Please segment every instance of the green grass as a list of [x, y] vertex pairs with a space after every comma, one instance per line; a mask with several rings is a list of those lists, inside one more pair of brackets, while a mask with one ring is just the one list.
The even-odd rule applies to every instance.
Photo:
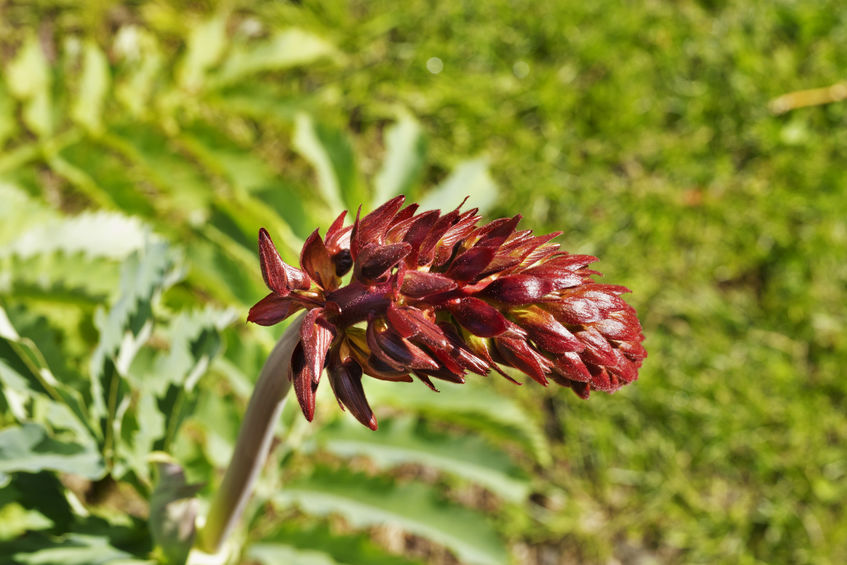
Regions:
[[[538, 521], [512, 525], [513, 551], [538, 564], [545, 552], [565, 562], [836, 563], [847, 561], [847, 519], [841, 507], [847, 495], [847, 385], [842, 378], [847, 357], [847, 154], [847, 102], [796, 110], [777, 116], [768, 111], [768, 101], [786, 92], [837, 83], [847, 68], [847, 14], [839, 2], [498, 2], [404, 2], [304, 2], [302, 6], [267, 1], [252, 9], [261, 21], [292, 22], [325, 36], [344, 54], [344, 62], [292, 71], [269, 91], [274, 97], [306, 96], [325, 122], [352, 132], [360, 168], [367, 179], [377, 170], [382, 153], [382, 133], [399, 106], [407, 108], [421, 121], [429, 139], [428, 184], [442, 180], [463, 157], [486, 154], [502, 194], [493, 214], [523, 213], [526, 226], [542, 232], [562, 229], [565, 249], [598, 255], [607, 280], [633, 288], [630, 298], [642, 317], [649, 354], [638, 382], [610, 397], [596, 392], [586, 403], [564, 390], [502, 387], [540, 416], [554, 445], [552, 466], [539, 471], [545, 480]], [[255, 138], [262, 155], [297, 188], [313, 183], [310, 171], [291, 152], [289, 139], [271, 128]], [[6, 8], [8, 15], [35, 27], [38, 14], [50, 14], [61, 28], [108, 38], [103, 14], [57, 10], [44, 1], [39, 9]], [[130, 5], [126, 12], [168, 40], [185, 32], [176, 8]], [[24, 32], [0, 24], [3, 48], [10, 52]], [[436, 75], [426, 69], [429, 58], [440, 58], [444, 69]]]
[[[638, 383], [610, 398], [597, 394], [587, 403], [553, 390], [556, 426], [562, 432], [552, 476], [562, 489], [562, 505], [552, 508], [548, 531], [532, 531], [541, 540], [567, 553], [565, 561], [650, 558], [682, 562], [837, 562], [847, 557], [847, 522], [839, 508], [847, 490], [847, 419], [844, 415], [847, 305], [847, 179], [844, 172], [847, 104], [808, 108], [775, 117], [767, 102], [784, 92], [838, 83], [847, 67], [847, 16], [837, 3], [654, 2], [538, 3], [532, 2], [416, 3], [392, 13], [389, 3], [362, 3], [334, 10], [311, 7], [353, 60], [344, 74], [324, 74], [316, 90], [335, 93], [342, 117], [357, 113], [366, 136], [378, 128], [386, 105], [403, 102], [425, 121], [435, 163], [450, 164], [456, 155], [487, 153], [503, 193], [499, 213], [523, 212], [528, 226], [562, 231], [566, 249], [598, 254], [607, 279], [633, 288], [632, 300], [643, 317], [649, 355]], [[431, 56], [443, 60], [443, 71], [435, 76], [425, 66]]]

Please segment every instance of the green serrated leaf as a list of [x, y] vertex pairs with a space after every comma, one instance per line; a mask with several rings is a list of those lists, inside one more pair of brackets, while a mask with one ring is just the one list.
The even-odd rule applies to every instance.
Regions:
[[204, 166], [227, 179], [234, 187], [244, 192], [250, 192], [274, 182], [276, 175], [269, 165], [254, 152], [233, 142], [224, 132], [214, 127], [196, 124], [183, 131], [181, 138], [182, 143], [202, 162]]
[[26, 41], [6, 70], [6, 83], [10, 93], [23, 102], [23, 121], [33, 132], [43, 137], [49, 135], [52, 131], [52, 112], [50, 92], [51, 75], [49, 65], [38, 38], [33, 34]]
[[22, 258], [16, 255], [4, 256], [0, 255], [0, 293], [5, 294], [10, 300], [24, 303], [32, 301], [37, 301], [42, 303], [75, 305], [90, 308], [104, 303], [117, 286], [119, 270], [116, 263], [107, 259], [87, 257], [81, 254], [66, 254], [58, 252]]
[[310, 559], [341, 565], [365, 564], [370, 565], [419, 565], [419, 563], [402, 556], [389, 554], [377, 546], [365, 535], [356, 535], [333, 533], [326, 523], [320, 523], [308, 527], [302, 523], [284, 525], [261, 542], [250, 546], [247, 553], [251, 558], [270, 565], [281, 563], [293, 565], [297, 563], [308, 563]]
[[103, 106], [110, 84], [109, 64], [105, 54], [93, 40], [87, 40], [84, 45], [83, 51], [82, 74], [76, 99], [71, 110], [71, 117], [78, 123], [90, 130], [96, 132], [101, 130]]
[[143, 247], [150, 238], [150, 229], [137, 218], [117, 213], [100, 211], [96, 212], [84, 212], [80, 215], [52, 219], [33, 226], [28, 230], [23, 232], [13, 241], [0, 247], [0, 257], [15, 255], [24, 258], [61, 252], [67, 254], [80, 254], [88, 258], [103, 258], [113, 260], [121, 260]]
[[226, 112], [259, 120], [264, 123], [274, 121], [286, 124], [293, 123], [296, 117], [300, 112], [312, 110], [315, 105], [314, 98], [306, 95], [288, 92], [276, 84], [269, 81], [247, 80], [238, 82], [206, 95], [204, 99], [208, 104]]
[[[144, 355], [139, 356], [131, 367], [128, 376], [140, 393], [136, 436], [132, 446], [139, 462], [155, 445], [157, 449], [168, 450], [184, 419], [189, 415], [194, 402], [186, 396], [193, 390], [200, 377], [206, 373], [211, 363], [221, 349], [221, 339], [220, 332], [235, 319], [235, 310], [219, 310], [209, 307], [193, 312], [182, 312], [173, 319], [163, 336], [170, 345], [169, 350], [146, 359]], [[150, 425], [155, 422], [159, 426], [154, 429]], [[138, 448], [138, 443], [143, 443], [144, 449]]]
[[272, 501], [284, 507], [294, 503], [310, 514], [321, 516], [332, 514], [342, 514], [353, 526], [366, 527], [389, 523], [448, 547], [464, 562], [485, 565], [501, 565], [509, 562], [505, 545], [483, 515], [443, 500], [430, 487], [420, 484], [397, 484], [383, 477], [375, 478], [342, 470], [334, 471], [318, 467], [311, 475], [292, 480]]
[[[166, 331], [167, 338], [170, 345], [168, 353], [158, 358], [155, 371], [163, 376], [164, 384], [172, 384], [189, 391], [193, 389], [199, 378], [208, 368], [213, 358], [217, 355], [221, 348], [220, 332], [236, 319], [236, 311], [232, 309], [221, 310], [208, 306], [204, 309], [188, 312], [180, 312], [171, 322]], [[155, 391], [160, 396], [164, 394], [164, 387]]]
[[53, 131], [52, 102], [49, 91], [40, 92], [28, 101], [24, 103], [23, 116], [24, 123], [28, 125], [30, 129], [42, 138], [50, 136]]
[[202, 87], [207, 70], [215, 65], [220, 59], [227, 44], [226, 27], [228, 13], [220, 13], [208, 19], [192, 26], [187, 42], [186, 52], [181, 64], [179, 76], [180, 85], [187, 90], [196, 91]]
[[124, 53], [125, 60], [120, 79], [115, 88], [116, 97], [127, 109], [133, 117], [140, 117], [146, 115], [150, 110], [149, 102], [153, 94], [157, 80], [164, 67], [165, 59], [162, 50], [154, 36], [135, 26], [126, 26], [118, 33], [116, 49]]
[[61, 441], [51, 438], [42, 426], [30, 422], [18, 427], [13, 427], [0, 430], [0, 473], [22, 472], [35, 473], [44, 470], [74, 474], [91, 479], [100, 479], [106, 471], [103, 460], [98, 452], [80, 444], [69, 441]]
[[100, 333], [100, 340], [90, 360], [92, 412], [101, 422], [103, 428], [104, 450], [109, 458], [113, 457], [116, 438], [121, 438], [121, 424], [122, 416], [129, 406], [129, 389], [126, 377], [129, 366], [140, 348], [148, 339], [152, 331], [152, 308], [162, 291], [175, 282], [178, 274], [174, 267], [174, 257], [165, 242], [150, 242], [145, 248], [134, 253], [124, 262], [121, 278], [121, 292], [119, 298], [109, 311], [98, 310], [95, 316], [95, 325]]
[[72, 533], [62, 537], [50, 546], [26, 553], [18, 553], [11, 556], [16, 564], [28, 565], [153, 565], [153, 561], [136, 559], [130, 554], [111, 545], [107, 537]]
[[233, 47], [212, 80], [213, 84], [218, 87], [238, 81], [249, 75], [259, 72], [284, 69], [309, 63], [325, 57], [338, 55], [330, 43], [314, 34], [295, 28], [275, 32], [270, 38]]
[[405, 111], [399, 114], [397, 122], [390, 127], [385, 135], [386, 153], [382, 166], [375, 179], [375, 192], [372, 203], [376, 206], [397, 195], [404, 194], [408, 195], [410, 191], [420, 179], [423, 174], [426, 154], [426, 140], [421, 127], [417, 120]]
[[158, 479], [151, 497], [149, 526], [155, 543], [164, 553], [167, 563], [175, 564], [183, 564], [188, 556], [196, 532], [195, 523], [198, 501], [194, 497], [203, 485], [187, 484], [183, 468], [168, 459], [156, 462]]
[[185, 220], [194, 225], [200, 225], [206, 220], [208, 206], [214, 195], [210, 185], [210, 180], [196, 163], [185, 157], [172, 139], [157, 129], [147, 124], [136, 122], [125, 122], [113, 126], [110, 133], [103, 137], [102, 141], [120, 153], [143, 172], [146, 179], [154, 184], [160, 191], [158, 204], [172, 216]]
[[487, 159], [482, 157], [460, 163], [444, 181], [432, 190], [428, 191], [419, 201], [422, 210], [433, 209], [450, 210], [459, 205], [466, 196], [468, 197], [466, 208], [477, 207], [483, 213], [494, 205], [497, 200], [497, 188], [490, 174]]
[[0, 541], [13, 539], [27, 532], [34, 531], [45, 530], [54, 526], [54, 522], [36, 510], [28, 509], [17, 503], [14, 502], [9, 504], [0, 505]]
[[516, 502], [524, 501], [529, 493], [529, 484], [526, 477], [505, 452], [497, 450], [478, 437], [450, 435], [432, 432], [406, 418], [402, 420], [381, 422], [379, 431], [374, 433], [347, 419], [340, 420], [331, 426], [323, 426], [316, 435], [317, 444], [338, 455], [348, 457], [359, 455], [366, 456], [382, 469], [405, 463], [415, 463], [434, 468], [482, 485], [504, 499]]
[[0, 246], [5, 246], [8, 242], [18, 238], [25, 231], [33, 226], [45, 221], [59, 218], [59, 214], [31, 196], [22, 188], [13, 183], [0, 181], [0, 202], [5, 203], [0, 208]]
[[31, 340], [19, 334], [12, 324], [5, 310], [0, 306], [0, 387], [18, 421], [36, 419], [51, 426], [53, 430], [69, 430], [73, 435], [75, 440], [93, 446], [96, 432], [91, 426], [89, 414], [79, 393], [58, 380], [48, 366], [43, 354]]
[[343, 132], [317, 123], [307, 114], [297, 115], [293, 142], [295, 150], [303, 156], [315, 168], [318, 179], [318, 187], [322, 197], [333, 211], [345, 210], [345, 200], [350, 209], [355, 209], [360, 202], [356, 193], [356, 174], [353, 151], [349, 140]]
[[287, 545], [275, 543], [261, 543], [251, 545], [248, 554], [250, 558], [266, 565], [271, 565], [282, 563], [289, 565], [347, 565], [353, 562], [348, 561], [338, 562], [322, 551], [314, 549], [301, 549]]
[[440, 393], [423, 392], [418, 394], [410, 394], [404, 386], [371, 379], [366, 385], [366, 392], [371, 403], [376, 406], [384, 404], [459, 424], [479, 431], [496, 441], [504, 441], [518, 444], [532, 454], [541, 465], [550, 463], [549, 447], [544, 433], [535, 420], [518, 402], [506, 395], [500, 393], [485, 383], [470, 382], [460, 385], [447, 383], [439, 384]]
[[50, 84], [50, 74], [49, 65], [36, 35], [32, 33], [27, 39], [5, 71], [6, 83], [10, 92], [20, 100], [27, 100], [33, 98], [46, 91]]
[[154, 192], [150, 189], [144, 176], [137, 167], [110, 148], [96, 140], [87, 137], [68, 145], [55, 155], [66, 167], [54, 170], [92, 198], [96, 202], [100, 202], [106, 208], [117, 208], [127, 213], [147, 218], [152, 221], [167, 213]]

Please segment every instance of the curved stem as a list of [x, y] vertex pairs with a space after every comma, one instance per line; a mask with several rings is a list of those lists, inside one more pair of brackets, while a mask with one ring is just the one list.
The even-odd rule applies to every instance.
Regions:
[[280, 416], [286, 396], [291, 386], [289, 375], [291, 355], [300, 337], [300, 328], [304, 315], [302, 314], [291, 323], [266, 360], [252, 394], [238, 436], [230, 462], [221, 485], [214, 497], [204, 526], [198, 536], [198, 548], [207, 553], [217, 553], [241, 517], [256, 479], [268, 456], [275, 426]]

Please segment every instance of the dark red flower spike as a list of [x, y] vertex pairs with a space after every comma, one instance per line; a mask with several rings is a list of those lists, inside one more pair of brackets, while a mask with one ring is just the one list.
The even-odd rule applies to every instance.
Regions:
[[[344, 226], [345, 212], [339, 215], [322, 238], [317, 230], [308, 237], [301, 253], [301, 270], [284, 263], [265, 229], [259, 231], [259, 252], [262, 275], [271, 292], [250, 309], [248, 321], [271, 326], [303, 308], [308, 309], [291, 362], [291, 376], [299, 403], [309, 421], [314, 417], [315, 392], [324, 368], [339, 404], [364, 425], [376, 429], [376, 419], [363, 391], [362, 375], [384, 380], [412, 382], [412, 374], [434, 391], [433, 378], [460, 384], [469, 372], [485, 376], [492, 370], [515, 382], [503, 368], [513, 368], [545, 386], [549, 379], [586, 399], [592, 389], [611, 392], [636, 379], [645, 355], [641, 328], [634, 310], [619, 296], [629, 291], [625, 287], [594, 283], [597, 272], [587, 268], [596, 257], [563, 253], [552, 240], [560, 233], [535, 236], [528, 230], [517, 230], [520, 214], [478, 226], [478, 210], [419, 211], [414, 203], [404, 208], [401, 195], [363, 216], [360, 208], [352, 225]], [[349, 282], [341, 287], [341, 278], [353, 269]]]

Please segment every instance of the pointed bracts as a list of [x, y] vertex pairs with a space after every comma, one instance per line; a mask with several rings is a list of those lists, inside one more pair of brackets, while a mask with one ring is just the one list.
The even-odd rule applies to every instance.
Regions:
[[389, 381], [412, 381], [412, 375], [436, 391], [433, 378], [461, 384], [468, 373], [484, 375], [493, 370], [513, 381], [504, 368], [516, 369], [545, 386], [550, 381], [569, 388], [585, 399], [592, 389], [611, 392], [636, 379], [645, 354], [641, 327], [634, 310], [620, 297], [628, 288], [594, 282], [597, 272], [587, 268], [597, 258], [563, 252], [551, 241], [558, 233], [534, 237], [529, 230], [516, 230], [521, 216], [499, 219], [478, 227], [478, 210], [418, 213], [416, 204], [404, 207], [401, 195], [363, 216], [359, 209], [352, 224], [344, 227], [345, 212], [338, 216], [322, 239], [318, 229], [308, 237], [302, 249], [299, 268], [284, 263], [265, 228], [259, 231], [259, 256], [263, 278], [271, 292], [252, 307], [247, 320], [263, 325], [273, 325], [306, 308], [300, 339], [292, 357], [290, 375], [303, 414], [311, 421], [315, 410], [315, 394], [324, 370], [340, 406], [369, 428], [376, 429], [377, 421], [363, 391], [362, 375]]

